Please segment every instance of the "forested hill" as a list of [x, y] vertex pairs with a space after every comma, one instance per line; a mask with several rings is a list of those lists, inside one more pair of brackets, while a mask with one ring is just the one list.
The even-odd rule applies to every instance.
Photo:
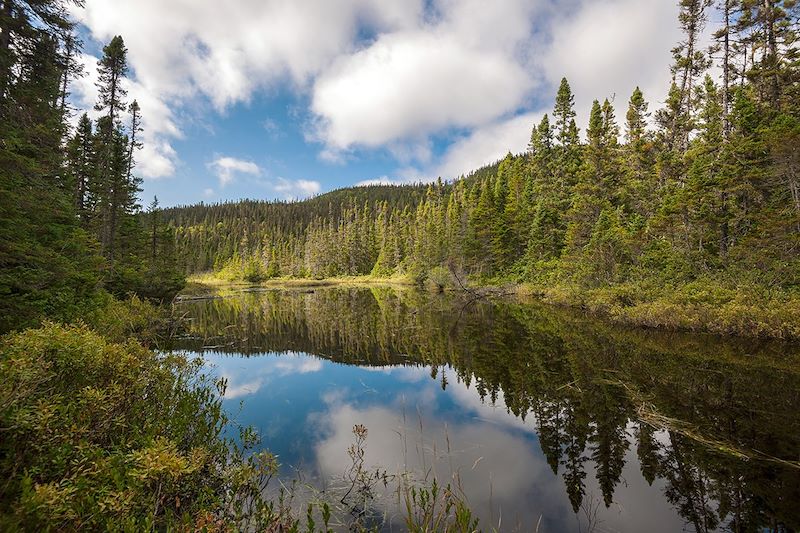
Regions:
[[402, 209], [407, 206], [415, 206], [424, 195], [426, 186], [421, 184], [411, 185], [372, 185], [339, 189], [300, 201], [273, 201], [249, 199], [217, 203], [203, 203], [186, 206], [179, 206], [163, 210], [164, 218], [176, 226], [191, 226], [237, 219], [241, 222], [251, 223], [265, 221], [293, 233], [301, 233], [314, 218], [320, 216], [332, 216], [338, 218], [341, 214], [343, 206], [349, 204], [372, 204], [385, 202], [394, 209]]
[[[193, 273], [218, 268], [243, 249], [255, 246], [261, 250], [265, 238], [271, 241], [273, 235], [279, 241], [304, 241], [306, 231], [311, 224], [322, 219], [339, 221], [352, 212], [352, 208], [368, 206], [370, 213], [375, 206], [394, 212], [414, 211], [425, 198], [428, 185], [423, 183], [402, 184], [378, 184], [337, 189], [302, 201], [272, 201], [248, 199], [238, 201], [173, 207], [162, 211], [163, 221], [177, 230], [177, 241], [186, 272]], [[469, 183], [474, 183], [487, 176], [496, 174], [499, 162], [478, 169], [459, 179]], [[298, 264], [282, 269], [285, 274], [304, 275], [303, 267]], [[452, 184], [439, 181], [435, 186], [442, 191], [451, 190]]]
[[436, 183], [423, 187], [345, 189], [299, 204], [239, 203], [168, 210], [186, 273], [214, 269], [220, 277], [256, 281], [276, 276], [405, 275], [420, 280], [448, 269], [479, 280], [529, 281], [544, 291], [559, 288], [569, 301], [611, 309], [625, 316], [635, 307], [651, 326], [689, 309], [685, 324], [705, 324], [710, 312], [729, 313], [732, 331], [763, 330], [773, 336], [800, 336], [785, 329], [800, 312], [800, 60], [797, 37], [800, 4], [793, 2], [726, 2], [719, 5], [722, 23], [713, 24], [714, 45], [708, 51], [699, 45], [701, 28], [712, 25], [706, 3], [682, 0], [679, 21], [685, 35], [673, 50], [672, 81], [664, 107], [651, 109], [647, 95], [633, 87], [624, 116], [618, 118], [606, 95], [596, 95], [587, 124], [578, 124], [569, 80], [562, 79], [552, 112], [532, 126], [529, 149], [450, 184]]

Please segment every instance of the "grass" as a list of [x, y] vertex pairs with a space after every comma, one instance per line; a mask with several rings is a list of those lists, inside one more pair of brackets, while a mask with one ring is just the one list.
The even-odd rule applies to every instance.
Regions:
[[348, 286], [366, 286], [381, 285], [412, 286], [416, 284], [412, 278], [407, 276], [375, 277], [369, 275], [357, 276], [346, 276], [320, 279], [306, 278], [280, 277], [258, 282], [232, 281], [224, 280], [217, 277], [212, 273], [204, 273], [190, 276], [188, 280], [187, 290], [191, 291], [200, 287], [264, 287], [287, 288], [302, 288]]
[[777, 339], [791, 341], [800, 340], [800, 295], [793, 293], [768, 294], [754, 287], [725, 287], [711, 280], [672, 287], [657, 287], [633, 283], [590, 289], [585, 289], [573, 286], [543, 286], [532, 284], [521, 284], [516, 287], [516, 294], [522, 297], [534, 297], [550, 304], [578, 308], [616, 323], [640, 327], [678, 331], [705, 332], [719, 335]]

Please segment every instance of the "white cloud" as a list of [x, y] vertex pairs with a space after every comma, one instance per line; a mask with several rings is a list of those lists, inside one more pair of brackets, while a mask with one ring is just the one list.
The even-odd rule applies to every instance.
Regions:
[[316, 81], [311, 109], [320, 117], [319, 134], [329, 147], [346, 150], [354, 145], [373, 147], [385, 145], [394, 141], [436, 132], [449, 127], [471, 127], [488, 122], [518, 106], [531, 85], [530, 79], [520, 65], [499, 52], [468, 48], [453, 35], [440, 35], [417, 31], [383, 36], [367, 49], [342, 59]]
[[575, 96], [579, 125], [584, 132], [593, 99], [614, 98], [618, 121], [624, 118], [629, 97], [638, 84], [654, 109], [664, 100], [670, 83], [671, 50], [681, 37], [677, 21], [678, 10], [676, 2], [661, 0], [599, 0], [583, 2], [582, 8], [572, 13], [563, 13], [555, 20], [551, 31], [555, 38], [541, 58], [541, 67], [554, 90], [562, 77], [567, 77]]
[[279, 193], [288, 200], [293, 200], [305, 198], [318, 194], [321, 189], [321, 184], [317, 181], [301, 179], [295, 180], [290, 180], [283, 178], [278, 178], [276, 183], [272, 185], [275, 191]]
[[256, 176], [261, 175], [261, 170], [259, 166], [253, 162], [229, 157], [219, 157], [208, 164], [208, 168], [214, 172], [218, 178], [221, 187], [225, 186], [229, 183], [239, 174], [246, 174]]
[[524, 105], [537, 82], [528, 61], [534, 37], [533, 27], [534, 15], [542, 11], [543, 2], [519, 0], [488, 2], [480, 0], [438, 0], [433, 3], [428, 19], [411, 28], [382, 34], [367, 47], [339, 58], [314, 81], [311, 108], [317, 118], [313, 138], [324, 141], [326, 158], [331, 159], [330, 152], [345, 151], [358, 147], [388, 146], [392, 154], [404, 164], [413, 159], [426, 164], [430, 158], [429, 135], [455, 128], [472, 128], [491, 123]]
[[210, 188], [206, 188], [203, 192], [204, 197], [209, 198], [213, 196], [215, 192], [214, 189]]
[[286, 135], [285, 133], [279, 124], [273, 119], [267, 118], [262, 123], [263, 128], [266, 130], [269, 136], [272, 140], [276, 140], [281, 137]]
[[[311, 125], [308, 140], [322, 143], [317, 156], [328, 163], [346, 164], [363, 149], [384, 149], [404, 168], [396, 174], [451, 178], [525, 147], [533, 120], [549, 110], [560, 78], [567, 75], [576, 96], [579, 124], [583, 131], [592, 99], [614, 97], [620, 122], [631, 90], [639, 84], [654, 109], [663, 98], [669, 83], [670, 50], [679, 38], [676, 3], [664, 0], [572, 0], [564, 3], [545, 0], [412, 0], [400, 2], [385, 0], [232, 0], [223, 7], [213, 0], [86, 0], [85, 8], [74, 8], [77, 17], [101, 43], [120, 33], [125, 37], [133, 80], [128, 90], [142, 104], [146, 148], [139, 156], [139, 172], [146, 178], [172, 175], [180, 161], [172, 142], [182, 137], [182, 123], [210, 105], [219, 112], [284, 83], [310, 104], [296, 119]], [[295, 197], [317, 193], [312, 181], [274, 182], [274, 190]], [[95, 102], [94, 73], [77, 83], [74, 91], [87, 108]], [[281, 136], [281, 127], [261, 116], [267, 136]], [[219, 170], [222, 184], [231, 180], [234, 171]], [[451, 142], [442, 157], [435, 157], [442, 143]], [[90, 67], [97, 59], [84, 57]], [[458, 131], [453, 142], [446, 137]]]
[[508, 152], [517, 153], [524, 151], [529, 141], [533, 125], [541, 119], [540, 113], [528, 113], [498, 122], [474, 131], [469, 135], [454, 142], [443, 156], [437, 166], [427, 173], [430, 180], [440, 176], [446, 179], [451, 179], [503, 158]]

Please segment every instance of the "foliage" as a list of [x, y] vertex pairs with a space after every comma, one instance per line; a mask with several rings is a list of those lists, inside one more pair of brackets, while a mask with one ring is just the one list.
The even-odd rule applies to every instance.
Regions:
[[[214, 270], [227, 277], [230, 263], [256, 261], [278, 276], [323, 278], [367, 274], [384, 277], [399, 273], [423, 280], [447, 265], [481, 283], [513, 279], [555, 291], [557, 286], [584, 295], [564, 303], [588, 302], [598, 310], [606, 307], [601, 293], [638, 285], [677, 288], [707, 282], [727, 287], [758, 286], [759, 304], [700, 313], [684, 308], [694, 318], [669, 322], [676, 327], [698, 328], [708, 319], [707, 329], [749, 335], [791, 336], [795, 326], [773, 322], [791, 316], [791, 303], [778, 314], [770, 309], [771, 301], [792, 301], [800, 287], [800, 190], [798, 152], [800, 112], [796, 90], [798, 73], [796, 27], [800, 13], [794, 1], [725, 2], [722, 25], [713, 28], [717, 45], [709, 52], [699, 46], [712, 1], [681, 0], [678, 22], [685, 35], [673, 51], [672, 82], [664, 107], [652, 113], [656, 127], [652, 130], [647, 96], [637, 87], [630, 97], [622, 129], [609, 98], [594, 100], [583, 143], [576, 121], [575, 97], [566, 78], [559, 85], [552, 113], [533, 126], [527, 153], [509, 154], [499, 162], [448, 184], [440, 180], [427, 186], [348, 189], [304, 202], [285, 203], [245, 202], [175, 208], [166, 213], [187, 273]], [[612, 312], [613, 316], [645, 324], [661, 324], [661, 320], [635, 318], [638, 311]], [[733, 58], [763, 45], [763, 55], [742, 66]], [[668, 303], [658, 291], [640, 290], [654, 309]], [[714, 64], [725, 73], [719, 81], [707, 75]]]
[[226, 420], [214, 391], [225, 386], [198, 375], [199, 365], [180, 356], [154, 354], [132, 341], [121, 344], [110, 343], [85, 327], [65, 327], [49, 324], [42, 328], [4, 337], [0, 349], [0, 425], [4, 434], [0, 465], [5, 483], [1, 517], [4, 529], [114, 529], [137, 530], [193, 523], [204, 511], [219, 509], [224, 492], [223, 472], [231, 466], [227, 449], [218, 436]]

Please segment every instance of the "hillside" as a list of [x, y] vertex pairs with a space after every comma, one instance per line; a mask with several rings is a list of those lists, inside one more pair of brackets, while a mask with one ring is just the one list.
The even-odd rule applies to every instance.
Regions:
[[632, 93], [623, 124], [619, 124], [609, 100], [595, 100], [583, 140], [575, 120], [574, 97], [567, 79], [562, 80], [553, 111], [532, 127], [529, 149], [449, 184], [343, 189], [307, 201], [291, 203], [243, 202], [167, 210], [186, 274], [214, 270], [220, 278], [254, 282], [277, 277], [316, 278], [365, 275], [384, 277], [399, 275], [445, 287], [453, 274], [481, 283], [513, 282], [529, 284], [528, 290], [556, 302], [582, 306], [619, 319], [643, 325], [782, 337], [800, 337], [800, 297], [800, 178], [797, 173], [800, 130], [797, 65], [786, 65], [777, 96], [764, 88], [777, 80], [762, 71], [749, 72], [750, 83], [722, 88], [708, 75], [704, 80], [686, 79], [688, 90], [672, 84], [670, 102], [653, 114], [657, 128], [648, 127], [649, 105], [638, 88]]

